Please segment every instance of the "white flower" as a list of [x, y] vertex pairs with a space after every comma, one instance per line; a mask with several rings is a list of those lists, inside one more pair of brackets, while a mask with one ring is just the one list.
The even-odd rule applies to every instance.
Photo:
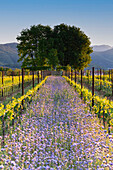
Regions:
[[11, 163], [14, 167], [16, 165], [15, 161], [11, 161]]
[[0, 169], [3, 169], [5, 167], [2, 165], [0, 165]]

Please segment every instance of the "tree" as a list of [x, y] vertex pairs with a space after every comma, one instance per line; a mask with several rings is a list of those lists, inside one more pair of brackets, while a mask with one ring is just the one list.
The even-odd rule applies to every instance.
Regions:
[[47, 42], [47, 38], [48, 36], [51, 32], [51, 28], [48, 26], [43, 26], [39, 24], [40, 25], [34, 26], [36, 25], [31, 26], [30, 29], [26, 29], [22, 30], [21, 35], [19, 36], [17, 36], [17, 41], [19, 41], [19, 44], [17, 45], [19, 57], [19, 60], [17, 61], [22, 61], [22, 67], [27, 68], [27, 67], [36, 68], [38, 66], [43, 66], [46, 62], [46, 53], [45, 44], [44, 44], [46, 39]]
[[1, 71], [3, 71], [3, 67], [1, 65], [0, 70]]
[[21, 72], [21, 70], [17, 68], [14, 70], [14, 75], [17, 76], [19, 76], [19, 72]]
[[74, 26], [69, 26], [64, 24], [56, 25], [53, 30], [48, 26], [43, 26], [39, 24], [39, 25], [35, 26], [35, 25], [30, 27], [30, 29], [25, 29], [22, 31], [20, 36], [17, 36], [17, 40], [19, 41], [18, 47], [17, 45], [19, 56], [20, 56], [19, 61], [23, 61], [22, 63], [22, 67], [25, 67], [35, 69], [39, 67], [39, 66], [43, 67], [44, 65], [48, 66], [48, 65], [52, 67], [53, 70], [56, 66], [58, 64], [62, 66], [66, 66], [69, 65], [76, 69], [82, 69], [85, 67], [87, 67], [91, 60], [90, 53], [91, 55], [92, 49], [90, 46], [90, 41], [88, 37], [78, 28]]
[[78, 28], [74, 26], [69, 26], [64, 24], [60, 24], [60, 25], [55, 26], [53, 31], [54, 43], [54, 48], [57, 49], [59, 62], [60, 62], [60, 65], [65, 66], [69, 65], [77, 69], [83, 69], [83, 68], [88, 66], [88, 65], [91, 61], [90, 53], [92, 52], [92, 47], [91, 49], [90, 44], [91, 44], [89, 38]]
[[14, 71], [10, 68], [8, 69], [6, 74], [8, 75], [6, 76], [11, 76], [12, 75], [12, 71]]
[[48, 63], [51, 67], [51, 68], [53, 71], [58, 63], [58, 61], [57, 50], [52, 48], [53, 49], [50, 49], [48, 56]]

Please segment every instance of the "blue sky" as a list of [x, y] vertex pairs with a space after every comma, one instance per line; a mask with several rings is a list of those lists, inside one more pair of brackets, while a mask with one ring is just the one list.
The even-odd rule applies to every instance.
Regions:
[[59, 24], [64, 23], [69, 25], [73, 25], [80, 28], [88, 37], [90, 37], [91, 44], [94, 45], [104, 44], [113, 46], [113, 0], [0, 0], [0, 43], [16, 42], [16, 38], [20, 33], [23, 29], [28, 28], [32, 25], [36, 25], [40, 24], [44, 25], [48, 25], [52, 27]]

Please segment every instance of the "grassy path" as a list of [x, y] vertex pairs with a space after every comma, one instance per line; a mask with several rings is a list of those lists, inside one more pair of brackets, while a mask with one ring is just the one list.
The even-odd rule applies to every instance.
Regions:
[[72, 87], [70, 87], [64, 78], [60, 77], [49, 77], [46, 83], [37, 93], [33, 101], [30, 105], [25, 114], [23, 114], [21, 120], [21, 124], [18, 124], [13, 131], [13, 128], [11, 131], [6, 137], [6, 143], [5, 148], [1, 148], [0, 155], [0, 168], [5, 170], [9, 169], [20, 170], [20, 169], [27, 170], [46, 170], [63, 170], [67, 169], [76, 170], [88, 170], [92, 169], [105, 170], [113, 169], [113, 136], [111, 135], [109, 136], [102, 126], [100, 126], [97, 118], [90, 114], [85, 104], [83, 104], [74, 91]]

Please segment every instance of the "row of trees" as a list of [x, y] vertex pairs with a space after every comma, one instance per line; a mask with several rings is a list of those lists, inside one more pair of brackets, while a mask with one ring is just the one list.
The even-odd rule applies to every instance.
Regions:
[[0, 78], [2, 75], [2, 71], [4, 71], [4, 74], [8, 76], [13, 76], [11, 75], [18, 76], [19, 74], [20, 71], [21, 73], [21, 69], [17, 69], [17, 68], [14, 70], [13, 70], [10, 68], [6, 68], [0, 67]]
[[[9, 76], [13, 76], [11, 75], [15, 76], [19, 76], [21, 74], [22, 70], [17, 68], [14, 70], [13, 70], [10, 68], [6, 68], [0, 67], [0, 78], [2, 75], [2, 71], [4, 71], [3, 74]], [[25, 75], [30, 75], [30, 70], [26, 69], [25, 71]]]
[[57, 66], [65, 66], [69, 65], [74, 68], [77, 69], [82, 69], [85, 67], [87, 67], [91, 60], [90, 53], [91, 55], [92, 49], [90, 46], [90, 41], [88, 37], [78, 28], [74, 26], [70, 26], [63, 24], [58, 25], [53, 27], [53, 29], [49, 26], [45, 26], [38, 24], [40, 25], [34, 25], [29, 28], [22, 30], [19, 36], [17, 36], [17, 41], [19, 42], [17, 46], [18, 49], [19, 59], [18, 61], [22, 61], [22, 67], [27, 68], [37, 69], [38, 67], [49, 66], [53, 69]]

